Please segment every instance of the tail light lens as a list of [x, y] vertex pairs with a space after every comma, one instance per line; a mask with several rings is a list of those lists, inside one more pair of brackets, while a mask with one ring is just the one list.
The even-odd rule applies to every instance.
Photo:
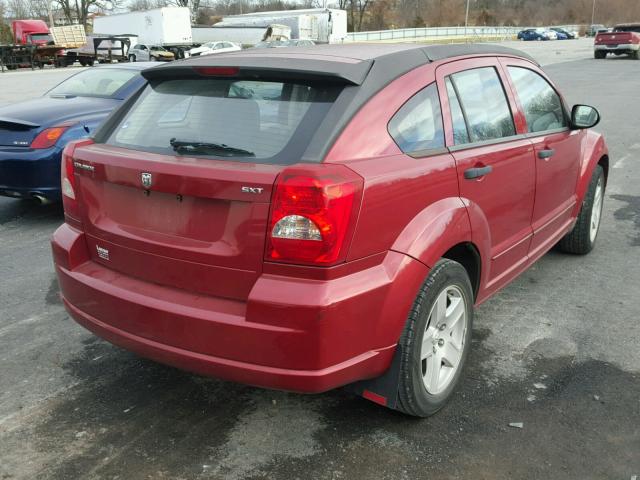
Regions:
[[59, 126], [46, 129], [39, 133], [36, 137], [31, 144], [31, 148], [36, 149], [44, 149], [52, 147], [69, 127], [68, 125], [66, 126]]
[[76, 148], [92, 144], [94, 140], [88, 139], [83, 139], [70, 142], [67, 144], [62, 153], [61, 166], [61, 186], [63, 205], [65, 217], [69, 223], [78, 225], [80, 222], [80, 218], [78, 204], [76, 196], [76, 182], [74, 172], [74, 163], [73, 156]]
[[354, 218], [359, 208], [363, 187], [363, 179], [344, 165], [319, 165], [286, 169], [277, 179], [273, 196], [269, 226], [266, 259], [272, 261], [321, 266], [330, 266], [344, 261], [355, 224]]

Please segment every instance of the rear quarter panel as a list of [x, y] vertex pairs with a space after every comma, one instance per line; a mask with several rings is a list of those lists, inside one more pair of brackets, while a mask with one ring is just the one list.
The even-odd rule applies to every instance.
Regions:
[[394, 81], [373, 97], [355, 116], [332, 147], [324, 162], [331, 163], [344, 163], [364, 178], [364, 192], [359, 217], [347, 260], [350, 261], [392, 249], [412, 256], [430, 267], [454, 242], [469, 233], [468, 218], [464, 205], [459, 197], [458, 184], [454, 158], [445, 150], [423, 158], [414, 158], [403, 153], [387, 131], [387, 123], [403, 104], [419, 91], [435, 81], [435, 64], [429, 64], [418, 68]]

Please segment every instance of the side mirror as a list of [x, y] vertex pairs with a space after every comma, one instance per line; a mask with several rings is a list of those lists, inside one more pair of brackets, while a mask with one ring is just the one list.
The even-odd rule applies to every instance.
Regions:
[[600, 115], [596, 108], [586, 105], [576, 105], [572, 107], [571, 119], [572, 127], [578, 129], [584, 129], [591, 128], [598, 124], [600, 120]]

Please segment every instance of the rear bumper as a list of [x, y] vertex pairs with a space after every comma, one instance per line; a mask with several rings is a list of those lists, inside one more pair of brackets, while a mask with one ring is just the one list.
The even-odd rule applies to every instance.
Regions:
[[595, 45], [595, 50], [600, 51], [614, 52], [619, 51], [636, 51], [640, 49], [640, 44], [627, 44], [609, 45], [601, 44], [599, 45]]
[[35, 195], [39, 195], [56, 202], [61, 199], [60, 182], [60, 169], [61, 149], [57, 147], [39, 150], [12, 148], [0, 149], [0, 195], [21, 198], [31, 198]]
[[428, 273], [427, 267], [405, 255], [390, 251], [379, 265], [345, 276], [329, 280], [303, 280], [264, 274], [260, 276], [246, 302], [211, 297], [153, 284], [120, 274], [89, 260], [84, 234], [65, 224], [56, 231], [52, 240], [54, 259], [65, 307], [76, 321], [102, 338], [145, 357], [200, 374], [262, 387], [310, 393], [325, 391], [360, 380], [377, 377], [389, 368], [401, 330], [418, 288]]

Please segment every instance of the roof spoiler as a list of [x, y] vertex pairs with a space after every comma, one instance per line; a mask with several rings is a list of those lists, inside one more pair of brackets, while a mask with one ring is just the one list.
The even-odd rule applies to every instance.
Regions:
[[17, 126], [19, 128], [23, 128], [28, 129], [33, 128], [37, 128], [41, 125], [35, 123], [23, 120], [15, 119], [4, 117], [0, 117], [0, 124], [5, 124]]
[[[220, 77], [256, 78], [274, 80], [301, 80], [312, 81], [317, 80], [342, 84], [359, 85], [363, 83], [373, 64], [373, 60], [351, 61], [340, 62], [306, 57], [293, 58], [275, 54], [273, 55], [258, 55], [250, 57], [231, 56], [215, 59], [199, 58], [195, 61], [178, 61], [156, 67], [152, 67], [142, 71], [142, 76], [148, 80], [161, 79], [190, 78], [203, 76], [216, 77], [215, 71], [218, 66], [221, 72]], [[235, 70], [233, 74], [228, 73], [231, 69]], [[204, 70], [212, 73], [203, 74]]]

